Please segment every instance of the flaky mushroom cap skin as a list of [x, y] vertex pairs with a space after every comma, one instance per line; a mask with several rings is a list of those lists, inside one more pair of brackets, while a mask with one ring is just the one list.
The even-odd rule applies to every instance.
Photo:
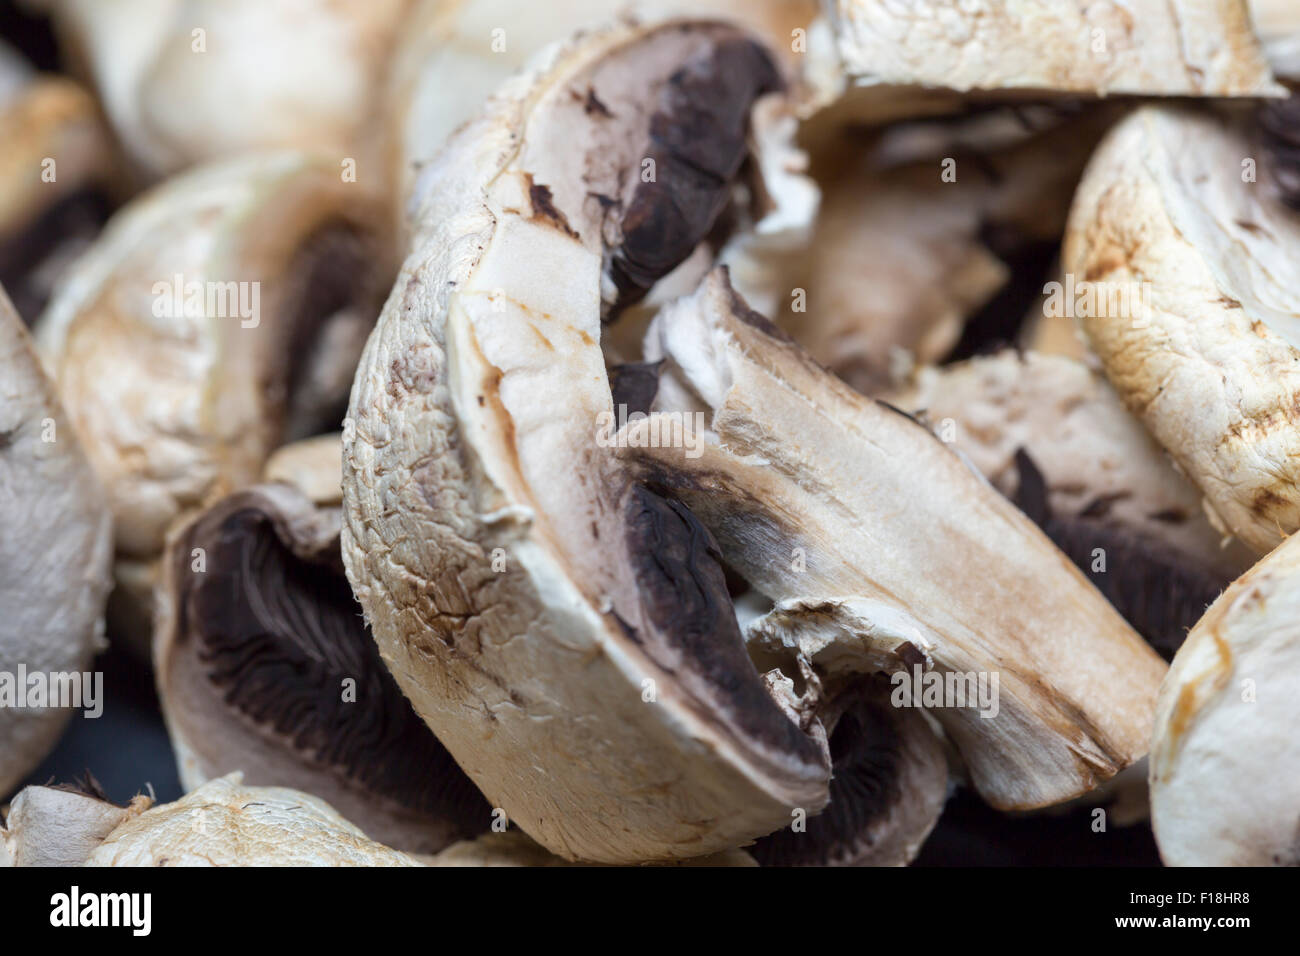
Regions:
[[[345, 444], [343, 549], [348, 575], [387, 663], [418, 711], [490, 800], [539, 843], [561, 856], [599, 862], [630, 862], [704, 855], [746, 842], [785, 824], [796, 806], [814, 813], [826, 802], [828, 758], [772, 703], [744, 651], [713, 544], [687, 510], [635, 483], [598, 439], [599, 416], [613, 409], [600, 341], [600, 316], [635, 298], [690, 253], [712, 225], [707, 213], [743, 155], [742, 127], [753, 99], [776, 77], [769, 60], [743, 33], [721, 23], [687, 21], [649, 28], [616, 27], [549, 50], [494, 97], [485, 115], [463, 128], [421, 178], [427, 191], [413, 248], [358, 370], [349, 415], [356, 436]], [[658, 180], [641, 188], [642, 157], [658, 155]], [[649, 123], [658, 131], [647, 153], [636, 152]], [[717, 169], [698, 180], [681, 160], [690, 151], [690, 165]], [[693, 135], [677, 124], [700, 122]]]
[[[104, 648], [103, 613], [111, 578], [112, 520], [104, 493], [48, 378], [43, 372], [28, 332], [0, 289], [0, 513], [6, 531], [0, 537], [0, 670], [15, 674], [20, 664], [30, 672], [83, 672], [95, 651]], [[0, 706], [0, 795], [6, 794], [43, 758], [74, 711], [67, 709]]]
[[95, 82], [112, 125], [144, 178], [159, 177], [217, 157], [265, 149], [290, 148], [328, 151], [337, 165], [342, 157], [361, 158], [367, 128], [386, 69], [388, 53], [411, 0], [369, 0], [359, 3], [326, 0], [120, 0], [42, 0], [52, 14], [67, 58]]
[[289, 788], [243, 786], [240, 773], [233, 773], [209, 782], [173, 803], [155, 806], [120, 823], [87, 858], [85, 866], [399, 866], [422, 866], [416, 859], [372, 840], [321, 799]]
[[934, 87], [957, 92], [1021, 90], [1095, 94], [1258, 96], [1280, 93], [1255, 38], [1245, 0], [1179, 0], [1123, 6], [1074, 0], [1023, 5], [1012, 0], [983, 0], [978, 4], [893, 3], [888, 0], [836, 0], [828, 5], [842, 67], [856, 87]]
[[114, 217], [99, 240], [70, 270], [36, 329], [41, 350], [111, 500], [115, 519], [121, 584], [142, 587], [135, 603], [146, 605], [151, 572], [168, 526], [189, 510], [256, 479], [266, 456], [284, 440], [337, 425], [360, 349], [379, 307], [389, 272], [381, 203], [356, 183], [344, 183], [332, 161], [308, 153], [278, 152], [227, 160], [190, 171], [138, 197]]
[[1233, 584], [1194, 627], [1173, 662], [1159, 693], [1150, 759], [1152, 824], [1163, 861], [1170, 866], [1300, 866], [1300, 737], [1295, 734], [1300, 715], [1295, 683], [1297, 650], [1300, 646], [1300, 536], [1292, 536]]
[[[1063, 269], [1116, 303], [1078, 319], [1109, 380], [1132, 410], [1202, 492], [1211, 518], [1258, 554], [1266, 553], [1300, 525], [1300, 258], [1300, 219], [1283, 205], [1259, 144], [1226, 121], [1168, 108], [1148, 107], [1137, 112], [1114, 129], [1095, 155], [1077, 193], [1062, 255]], [[1242, 181], [1258, 165], [1257, 181]]]
[[987, 720], [965, 706], [942, 707], [934, 713], [964, 758], [981, 795], [996, 807], [1026, 809], [1071, 799], [1144, 754], [1155, 693], [1166, 666], [1068, 560], [1039, 530], [926, 428], [902, 412], [854, 393], [735, 296], [717, 269], [693, 296], [661, 311], [647, 343], [647, 356], [671, 359], [667, 372], [701, 402], [718, 440], [704, 442], [693, 459], [678, 444], [650, 441], [654, 417], [629, 424], [619, 452], [641, 463], [647, 477], [681, 497], [716, 536], [729, 565], [772, 600], [795, 602], [809, 620], [758, 632], [771, 641], [750, 650], [788, 656], [833, 675], [923, 669], [999, 676], [1000, 711]]

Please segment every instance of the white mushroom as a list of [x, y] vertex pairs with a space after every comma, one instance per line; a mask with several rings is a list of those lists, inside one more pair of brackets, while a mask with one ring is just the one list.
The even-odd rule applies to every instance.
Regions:
[[1144, 107], [1116, 128], [1097, 152], [1076, 196], [1062, 258], [1068, 284], [1065, 297], [1116, 390], [1202, 493], [1211, 519], [1262, 555], [1300, 525], [1300, 258], [1300, 218], [1285, 205], [1277, 168], [1261, 142], [1236, 123], [1174, 109]]
[[1165, 666], [1046, 537], [926, 429], [901, 412], [858, 395], [812, 362], [803, 351], [740, 301], [716, 271], [694, 296], [666, 308], [656, 320], [646, 352], [665, 356], [670, 397], [688, 393], [711, 422], [712, 440], [687, 444], [662, 439], [682, 409], [659, 402], [660, 414], [629, 425], [619, 437], [625, 455], [640, 461], [646, 480], [681, 497], [717, 537], [726, 560], [777, 607], [749, 629], [750, 651], [784, 666], [810, 667], [825, 681], [862, 673], [929, 671], [952, 678], [999, 679], [998, 706], [982, 708], [949, 702], [932, 710], [970, 768], [974, 784], [988, 801], [999, 808], [1028, 808], [1065, 801], [1109, 777], [1145, 753], [1155, 690]]
[[5, 531], [0, 537], [0, 795], [6, 794], [31, 771], [53, 745], [73, 711], [46, 698], [28, 700], [29, 678], [58, 687], [60, 675], [80, 678], [95, 651], [103, 648], [103, 614], [109, 587], [112, 550], [111, 517], [104, 494], [82, 450], [74, 430], [42, 370], [25, 327], [0, 290], [0, 511]]
[[104, 234], [68, 274], [37, 328], [38, 342], [97, 472], [107, 487], [115, 518], [118, 558], [114, 619], [120, 630], [137, 641], [147, 635], [152, 569], [168, 525], [191, 510], [256, 479], [269, 452], [285, 441], [339, 425], [356, 360], [376, 314], [390, 273], [381, 203], [355, 184], [344, 183], [330, 161], [302, 153], [275, 153], [231, 160], [194, 170], [139, 197], [114, 217]]
[[1163, 861], [1172, 866], [1300, 866], [1300, 739], [1295, 732], [1300, 713], [1296, 688], [1296, 650], [1300, 645], [1300, 536], [1292, 536], [1231, 586], [1196, 625], [1177, 654], [1159, 693], [1150, 759], [1152, 823]]

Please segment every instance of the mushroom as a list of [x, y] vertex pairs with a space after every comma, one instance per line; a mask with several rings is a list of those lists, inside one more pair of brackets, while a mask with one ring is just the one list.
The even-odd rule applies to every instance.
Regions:
[[[894, 165], [890, 153], [905, 148], [887, 132], [870, 155], [844, 164], [822, 179], [822, 211], [806, 251], [782, 263], [788, 287], [804, 291], [802, 296], [783, 295], [774, 317], [811, 355], [861, 391], [872, 394], [892, 385], [913, 366], [938, 362], [980, 330], [966, 323], [984, 307], [1002, 324], [1018, 310], [994, 299], [1018, 269], [1032, 273], [1045, 248], [1049, 257], [1065, 228], [1071, 192], [1083, 170], [1089, 145], [1098, 142], [1116, 113], [1112, 110], [1095, 110], [1005, 148], [982, 153], [956, 147], [937, 156]], [[1015, 329], [984, 330], [986, 337], [1010, 339]], [[747, 286], [739, 289], [757, 310], [769, 315], [763, 302], [753, 302]], [[861, 155], [862, 151], [840, 143], [837, 155]], [[955, 181], [945, 176], [945, 162], [951, 160]]]
[[649, 23], [684, 14], [730, 20], [749, 29], [768, 42], [788, 76], [794, 77], [802, 60], [797, 39], [818, 11], [818, 0], [549, 0], [543, 4], [521, 4], [507, 0], [477, 0], [473, 4], [442, 0], [417, 0], [394, 53], [388, 88], [388, 112], [397, 119], [389, 130], [389, 160], [393, 165], [394, 194], [403, 205], [412, 194], [418, 169], [440, 150], [453, 130], [473, 116], [492, 92], [542, 47], [615, 20]]
[[71, 673], [79, 678], [95, 651], [104, 648], [103, 615], [109, 587], [112, 551], [111, 518], [104, 494], [49, 380], [43, 374], [28, 333], [4, 294], [0, 290], [0, 514], [5, 530], [0, 539], [0, 686], [0, 797], [9, 792], [49, 751], [73, 712], [45, 698], [28, 700], [29, 680], [39, 676], [46, 685]]
[[[1026, 809], [1061, 802], [1089, 790], [1144, 754], [1162, 662], [1044, 534], [921, 424], [893, 408], [865, 398], [813, 363], [804, 351], [739, 300], [719, 269], [692, 296], [665, 309], [653, 324], [647, 354], [664, 359], [663, 377], [673, 383], [656, 401], [657, 414], [628, 424], [618, 437], [621, 455], [638, 462], [644, 482], [682, 500], [715, 536], [728, 563], [777, 606], [746, 633], [753, 656], [773, 660], [787, 674], [813, 672], [799, 705], [822, 696], [817, 687], [863, 674], [913, 675], [912, 697], [926, 672], [955, 687], [931, 712], [961, 754], [982, 797], [1000, 809]], [[706, 441], [663, 441], [683, 412], [680, 396], [687, 394], [710, 424]], [[971, 679], [991, 683], [997, 677], [996, 705], [966, 706]], [[965, 681], [960, 704], [954, 703], [957, 679]]]
[[109, 5], [92, 0], [36, 0], [53, 17], [66, 57], [77, 71], [92, 80], [117, 135], [143, 179], [153, 179], [214, 158], [272, 148], [310, 149], [330, 154], [337, 174], [341, 160], [356, 159], [362, 180], [374, 182], [365, 171], [371, 119], [393, 41], [410, 0], [369, 0], [363, 3], [340, 3], [329, 0], [117, 0]]
[[[1109, 379], [1126, 403], [1202, 492], [1210, 519], [1261, 555], [1300, 525], [1300, 272], [1294, 253], [1300, 248], [1300, 218], [1286, 205], [1284, 185], [1293, 175], [1287, 153], [1267, 154], [1259, 136], [1249, 136], [1240, 123], [1171, 108], [1147, 107], [1120, 123], [1096, 153], [1076, 195], [1063, 253], [1063, 268], [1072, 282], [1065, 295]], [[1269, 162], [1277, 154], [1288, 166]]]
[[156, 866], [421, 866], [418, 860], [371, 840], [323, 800], [288, 788], [243, 786], [240, 773], [233, 773], [208, 783], [175, 802], [155, 806], [148, 797], [137, 796], [126, 809], [89, 794], [70, 794], [48, 787], [28, 787], [15, 798], [5, 830], [0, 830], [0, 837], [14, 865]]
[[1066, 357], [1004, 351], [997, 354], [918, 372], [911, 385], [886, 397], [892, 405], [920, 415], [1002, 492], [1030, 515], [1139, 632], [1168, 658], [1219, 592], [1254, 561], [1241, 545], [1228, 548], [1200, 509], [1200, 492], [1176, 469], [1102, 376]]
[[[290, 476], [307, 490], [282, 482], [258, 484], [225, 497], [172, 530], [163, 564], [154, 650], [158, 688], [182, 783], [188, 790], [236, 769], [252, 784], [289, 786], [321, 796], [379, 841], [409, 852], [430, 853], [488, 828], [490, 808], [402, 695], [362, 620], [343, 571], [339, 548], [341, 436], [334, 434], [281, 449], [268, 464], [268, 472]], [[332, 502], [307, 497], [314, 489], [324, 494], [333, 485]]]
[[828, 26], [811, 32], [809, 75], [816, 91], [809, 99], [808, 110], [826, 109], [828, 116], [877, 123], [904, 116], [951, 112], [972, 98], [998, 98], [1130, 94], [1164, 96], [1264, 96], [1281, 94], [1255, 36], [1244, 0], [1177, 0], [1127, 5], [1070, 0], [1029, 5], [1008, 0], [981, 0], [977, 3], [939, 4], [896, 3], [889, 0], [834, 0], [828, 4]]
[[747, 118], [754, 100], [780, 83], [772, 58], [743, 31], [719, 22], [679, 21], [648, 27], [618, 25], [549, 49], [499, 91], [481, 117], [462, 127], [423, 174], [421, 211], [410, 253], [357, 372], [344, 447], [344, 564], [383, 657], [412, 704], [490, 801], [541, 845], [567, 859], [617, 863], [703, 856], [740, 845], [825, 805], [831, 763], [823, 741], [803, 732], [774, 701], [745, 653], [714, 544], [688, 509], [632, 478], [596, 431], [614, 412], [600, 341], [602, 323], [638, 300], [711, 234], [746, 155]]
[[0, 282], [10, 293], [20, 315], [30, 323], [39, 315], [50, 295], [53, 284], [67, 265], [97, 236], [113, 205], [111, 195], [116, 174], [111, 142], [92, 98], [76, 83], [56, 76], [29, 79], [7, 96], [0, 96], [0, 128], [6, 143], [0, 154]]
[[177, 518], [255, 480], [269, 452], [286, 441], [339, 426], [357, 358], [385, 293], [390, 271], [381, 202], [341, 178], [330, 160], [285, 151], [231, 160], [192, 171], [136, 199], [114, 217], [104, 234], [68, 274], [37, 328], [38, 341], [96, 471], [107, 486], [116, 522], [118, 587], [110, 611], [115, 630], [138, 642], [148, 634], [149, 598], [166, 528]]
[[1159, 693], [1150, 761], [1152, 823], [1162, 859], [1170, 866], [1300, 866], [1300, 775], [1300, 745], [1295, 730], [1298, 717], [1294, 658], [1300, 639], [1300, 536], [1292, 536], [1227, 589], [1196, 625], [1177, 654]]

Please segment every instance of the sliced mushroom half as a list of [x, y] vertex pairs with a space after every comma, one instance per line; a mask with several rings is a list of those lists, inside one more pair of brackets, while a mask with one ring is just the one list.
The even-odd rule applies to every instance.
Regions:
[[[258, 484], [220, 500], [172, 532], [163, 565], [155, 643], [156, 671], [161, 701], [185, 788], [192, 790], [212, 778], [240, 769], [250, 784], [288, 786], [321, 796], [379, 841], [409, 852], [429, 853], [488, 829], [491, 809], [412, 708], [382, 662], [344, 576], [339, 546], [340, 436], [334, 435], [277, 452], [274, 471], [291, 474], [311, 489], [334, 485], [335, 501], [319, 506], [291, 483]], [[310, 459], [323, 456], [332, 442], [334, 459], [317, 467]]]
[[116, 522], [118, 591], [114, 603], [114, 624], [135, 642], [147, 635], [152, 572], [167, 527], [180, 516], [256, 479], [268, 454], [285, 441], [339, 426], [358, 356], [379, 309], [391, 273], [381, 204], [354, 183], [343, 183], [333, 162], [299, 153], [273, 153], [225, 161], [176, 178], [127, 205], [70, 273], [38, 325], [37, 339], [96, 470], [108, 488]]
[[[0, 798], [9, 793], [51, 748], [74, 710], [52, 705], [47, 688], [65, 686], [70, 675], [77, 688], [94, 652], [104, 647], [104, 609], [111, 579], [112, 525], [106, 497], [49, 380], [44, 376], [28, 332], [0, 289], [0, 513], [5, 531], [0, 537]], [[39, 700], [28, 692], [44, 686]]]
[[823, 742], [803, 732], [772, 699], [745, 652], [714, 543], [689, 509], [633, 478], [608, 445], [615, 415], [600, 342], [602, 317], [612, 319], [688, 256], [713, 231], [744, 159], [750, 106], [781, 82], [772, 58], [743, 31], [716, 22], [683, 21], [651, 27], [617, 26], [548, 50], [493, 98], [483, 116], [463, 127], [422, 176], [424, 194], [413, 248], [358, 370], [350, 414], [356, 438], [345, 444], [343, 553], [349, 576], [380, 649], [405, 694], [490, 801], [544, 847], [568, 859], [626, 862], [701, 856], [736, 846], [788, 824], [797, 809], [812, 816], [826, 804], [831, 763]]
[[1296, 691], [1297, 651], [1300, 646], [1300, 536], [1292, 536], [1230, 587], [1197, 624], [1175, 658], [1159, 694], [1150, 761], [1152, 822], [1163, 862], [1175, 866], [1300, 866], [1300, 739], [1295, 732], [1300, 713]]
[[680, 497], [715, 535], [728, 563], [777, 604], [770, 616], [749, 626], [750, 651], [799, 672], [810, 668], [823, 684], [861, 674], [899, 674], [915, 700], [927, 673], [946, 691], [930, 709], [962, 755], [981, 794], [997, 808], [1029, 808], [1060, 802], [1088, 790], [1144, 754], [1156, 689], [1165, 665], [1044, 534], [923, 426], [892, 407], [861, 397], [819, 366], [734, 294], [720, 269], [693, 296], [663, 310], [646, 350], [664, 356], [665, 378], [677, 380], [665, 396], [689, 395], [711, 435], [674, 439], [692, 419], [660, 400], [659, 413], [626, 426], [617, 441], [650, 486]]
[[1068, 302], [1119, 394], [1201, 491], [1211, 518], [1259, 554], [1266, 553], [1300, 525], [1300, 240], [1300, 217], [1285, 204], [1284, 177], [1293, 175], [1291, 153], [1265, 153], [1263, 138], [1232, 121], [1168, 108], [1143, 108], [1115, 129], [1095, 155], [1077, 194], [1063, 253], [1063, 265], [1073, 291]]
[[888, 396], [889, 403], [924, 417], [934, 430], [1039, 524], [1149, 643], [1168, 658], [1221, 590], [1254, 562], [1249, 552], [1239, 544], [1230, 547], [1202, 513], [1199, 490], [1182, 476], [1101, 375], [1066, 357], [1008, 351], [918, 373], [912, 385]]

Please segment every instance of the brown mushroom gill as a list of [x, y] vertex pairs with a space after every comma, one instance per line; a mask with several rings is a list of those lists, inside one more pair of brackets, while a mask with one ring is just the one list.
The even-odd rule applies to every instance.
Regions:
[[[1171, 660], [1187, 633], [1231, 581], [1193, 555], [1179, 551], [1164, 542], [1105, 521], [1108, 499], [1100, 497], [1078, 515], [1056, 515], [1050, 507], [1045, 480], [1030, 456], [1022, 449], [1015, 454], [1019, 482], [1014, 502], [1032, 519], [1092, 582], [1114, 607], [1166, 660]], [[1112, 573], [1095, 573], [1092, 568], [1100, 548]]]
[[[348, 381], [368, 329], [373, 322], [378, 280], [373, 263], [378, 253], [372, 240], [350, 223], [339, 221], [323, 224], [301, 244], [287, 273], [292, 284], [287, 293], [289, 320], [283, 325], [284, 347], [275, 354], [288, 354], [288, 361], [268, 364], [263, 385], [272, 408], [283, 407], [284, 422], [283, 441], [288, 442], [337, 428], [346, 413], [348, 387], [341, 381], [328, 381], [345, 374]], [[344, 344], [333, 340], [329, 334], [331, 323], [337, 322], [360, 328]], [[352, 352], [349, 358], [328, 354], [332, 351]], [[331, 363], [339, 365], [336, 374], [329, 373]]]
[[1300, 101], [1294, 95], [1289, 98], [1268, 103], [1260, 107], [1258, 123], [1264, 139], [1269, 172], [1278, 186], [1283, 202], [1293, 209], [1300, 209]]
[[[685, 260], [727, 206], [731, 186], [747, 156], [746, 137], [751, 104], [761, 95], [781, 88], [780, 72], [768, 54], [754, 42], [732, 35], [711, 46], [675, 71], [659, 91], [658, 110], [650, 117], [644, 163], [653, 160], [655, 175], [649, 182], [638, 176], [621, 215], [621, 243], [608, 251], [605, 270], [617, 290], [611, 313], [639, 300], [657, 280]], [[596, 100], [592, 109], [606, 109]]]
[[[238, 714], [245, 729], [280, 747], [413, 814], [449, 822], [450, 835], [461, 836], [482, 832], [490, 818], [486, 802], [419, 718], [384, 665], [355, 604], [335, 550], [327, 546], [314, 553], [297, 553], [266, 509], [252, 501], [210, 511], [191, 528], [177, 561], [189, 562], [193, 547], [205, 548], [205, 572], [181, 571], [177, 605], [178, 685], [208, 699], [187, 703], [189, 713], [219, 706]], [[355, 681], [355, 695], [345, 695], [345, 680]], [[218, 728], [235, 736], [229, 726]]]

